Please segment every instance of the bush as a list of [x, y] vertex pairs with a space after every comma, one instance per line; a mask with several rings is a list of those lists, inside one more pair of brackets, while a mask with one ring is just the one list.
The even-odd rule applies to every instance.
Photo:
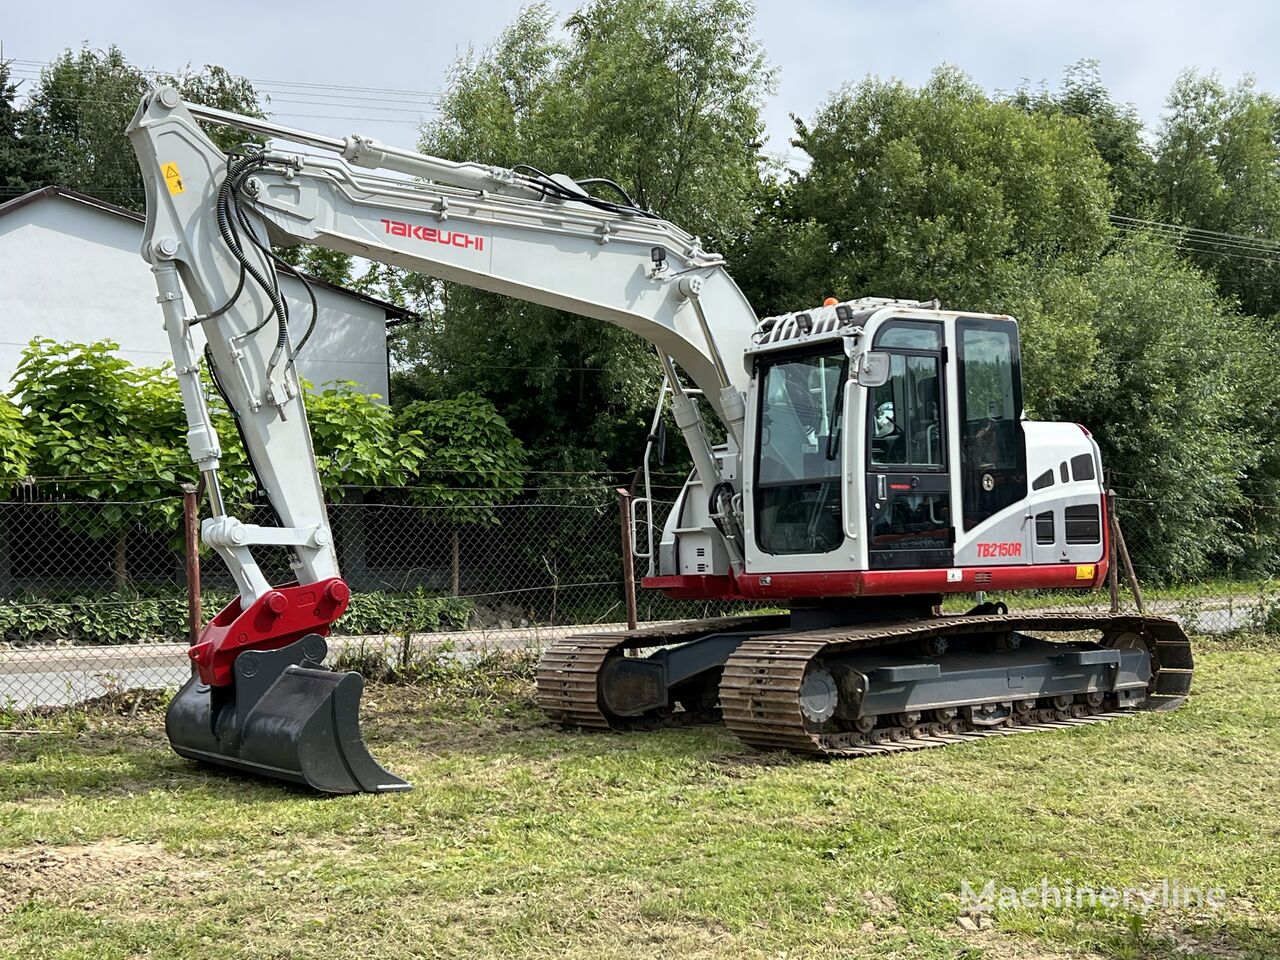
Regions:
[[0, 606], [0, 640], [19, 646], [42, 644], [94, 644], [105, 645], [160, 640], [176, 640], [186, 637], [186, 596], [143, 597], [137, 594], [114, 594], [109, 596], [77, 596], [55, 599], [27, 595]]
[[[107, 645], [142, 642], [183, 641], [187, 638], [187, 610], [185, 593], [171, 592], [155, 595], [124, 592], [107, 595], [80, 595], [50, 598], [27, 595], [0, 604], [0, 641], [18, 646], [48, 645]], [[346, 615], [334, 625], [334, 635], [395, 634], [462, 630], [469, 622], [475, 605], [470, 600], [446, 596], [435, 596], [419, 590], [409, 593], [364, 592], [355, 594]], [[207, 594], [201, 597], [206, 621], [230, 601], [226, 596]]]
[[472, 601], [464, 598], [433, 595], [419, 589], [410, 593], [363, 592], [354, 594], [347, 612], [335, 625], [335, 635], [360, 635], [395, 634], [460, 630], [467, 626], [474, 608]]

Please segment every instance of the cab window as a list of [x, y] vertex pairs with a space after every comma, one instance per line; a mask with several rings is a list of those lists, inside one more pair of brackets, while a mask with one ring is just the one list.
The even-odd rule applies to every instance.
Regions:
[[1026, 496], [1027, 488], [1024, 439], [1021, 421], [1022, 403], [1017, 328], [1012, 322], [981, 319], [961, 319], [958, 325], [959, 371], [961, 398], [961, 453], [963, 517], [965, 531]]
[[908, 465], [926, 467], [942, 467], [943, 449], [941, 437], [939, 357], [896, 354], [891, 355], [889, 379], [870, 393], [870, 415], [873, 419], [871, 434], [871, 460], [874, 465]]
[[761, 373], [755, 487], [755, 528], [758, 547], [771, 554], [825, 553], [837, 548], [843, 540], [840, 452], [847, 363], [841, 344], [819, 353], [786, 356], [767, 362]]

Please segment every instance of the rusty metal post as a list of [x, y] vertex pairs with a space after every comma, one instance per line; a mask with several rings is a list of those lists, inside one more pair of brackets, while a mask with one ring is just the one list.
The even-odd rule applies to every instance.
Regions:
[[1144, 613], [1144, 602], [1139, 583], [1131, 559], [1118, 518], [1116, 515], [1114, 529], [1116, 536], [1116, 542], [1119, 554], [1123, 562], [1128, 582], [1133, 593], [1135, 602], [1139, 613]]
[[194, 646], [198, 639], [202, 625], [201, 587], [200, 580], [198, 497], [197, 486], [189, 483], [183, 483], [183, 524], [185, 555], [185, 568], [187, 589], [188, 631], [189, 645]]
[[1145, 613], [1143, 596], [1122, 532], [1117, 521], [1116, 528], [1121, 555], [1130, 587], [1134, 595], [1135, 602], [1139, 613]]
[[619, 496], [619, 508], [624, 591], [626, 604], [628, 629], [635, 629], [638, 621], [638, 614], [635, 579], [634, 558], [631, 534], [631, 524], [630, 509], [632, 494], [628, 489], [621, 487], [615, 489]]
[[1115, 494], [1113, 490], [1108, 489], [1106, 497], [1106, 507], [1111, 553], [1108, 573], [1111, 613], [1115, 614], [1119, 612], [1119, 561], [1117, 541], [1117, 534], [1118, 528], [1115, 511]]

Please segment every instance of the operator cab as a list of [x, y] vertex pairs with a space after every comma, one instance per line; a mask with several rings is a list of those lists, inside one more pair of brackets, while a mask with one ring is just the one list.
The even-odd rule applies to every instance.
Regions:
[[[746, 355], [750, 378], [740, 486], [745, 565], [733, 591], [758, 596], [824, 596], [994, 589], [1004, 586], [1087, 586], [1101, 581], [1105, 552], [1100, 458], [1094, 440], [1078, 425], [1028, 422], [1024, 419], [1018, 329], [1012, 317], [942, 311], [936, 303], [866, 299], [761, 320]], [[723, 558], [703, 546], [695, 571], [684, 562], [689, 551], [662, 551], [664, 574], [678, 558], [682, 573], [729, 573]], [[1003, 568], [1023, 568], [1016, 578]]]

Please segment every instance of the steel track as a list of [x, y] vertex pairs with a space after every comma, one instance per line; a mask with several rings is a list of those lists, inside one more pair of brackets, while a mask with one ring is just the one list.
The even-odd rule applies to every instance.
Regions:
[[[1103, 646], [1143, 645], [1152, 656], [1153, 676], [1142, 710], [1166, 710], [1178, 706], [1191, 690], [1192, 658], [1189, 642], [1180, 625], [1172, 619], [1137, 615], [1050, 614], [1026, 615], [1008, 614], [930, 618], [770, 635], [744, 641], [725, 664], [720, 684], [720, 705], [725, 725], [743, 742], [761, 749], [781, 749], [818, 756], [847, 757], [933, 748], [995, 736], [1063, 729], [1106, 721], [1133, 712], [1102, 704], [1075, 703], [1064, 709], [1033, 709], [988, 727], [957, 717], [947, 723], [924, 723], [909, 727], [878, 727], [866, 733], [807, 723], [800, 709], [800, 689], [807, 670], [824, 656], [944, 637], [1011, 632], [1038, 634], [1101, 632]], [[537, 700], [551, 719], [567, 727], [604, 730], [706, 719], [677, 713], [638, 724], [633, 718], [608, 717], [598, 704], [597, 676], [606, 659], [629, 650], [678, 643], [710, 632], [775, 624], [776, 617], [742, 617], [687, 622], [633, 631], [569, 638], [547, 650], [537, 672]]]
[[715, 618], [687, 621], [626, 631], [579, 635], [556, 642], [544, 652], [536, 670], [536, 701], [552, 721], [568, 728], [595, 730], [623, 729], [695, 722], [717, 719], [701, 714], [666, 714], [656, 723], [647, 723], [637, 718], [608, 717], [599, 706], [598, 675], [609, 656], [621, 655], [628, 650], [666, 646], [714, 632], [758, 628], [763, 629], [778, 622], [778, 615]]

